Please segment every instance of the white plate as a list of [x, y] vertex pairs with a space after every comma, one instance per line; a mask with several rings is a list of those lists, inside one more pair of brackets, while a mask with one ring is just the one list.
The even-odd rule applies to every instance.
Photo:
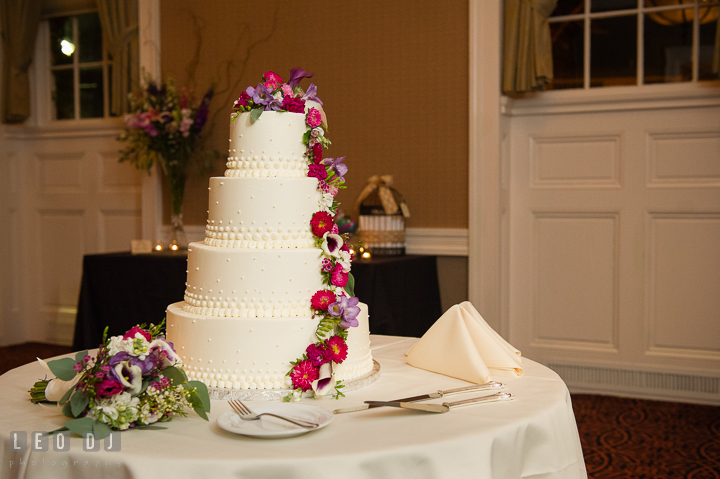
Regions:
[[234, 411], [228, 411], [217, 418], [218, 425], [226, 431], [247, 436], [263, 438], [282, 438], [296, 436], [320, 429], [328, 425], [334, 419], [331, 411], [320, 407], [294, 403], [277, 403], [261, 402], [253, 403], [247, 402], [246, 405], [254, 412], [258, 414], [265, 412], [272, 413], [319, 424], [319, 428], [311, 429], [297, 426], [292, 423], [268, 416], [264, 416], [257, 420], [249, 421], [242, 420]]

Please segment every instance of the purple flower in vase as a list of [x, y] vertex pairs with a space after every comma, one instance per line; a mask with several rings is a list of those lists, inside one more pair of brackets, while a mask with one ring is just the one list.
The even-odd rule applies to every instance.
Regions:
[[348, 171], [348, 167], [343, 162], [346, 157], [344, 156], [336, 159], [330, 158], [324, 158], [322, 163], [326, 166], [329, 166], [331, 171], [333, 171], [340, 181], [344, 181], [344, 176]]
[[250, 87], [246, 88], [246, 93], [250, 96], [255, 104], [261, 105], [265, 106], [265, 111], [279, 111], [282, 107], [282, 103], [281, 99], [277, 99], [272, 96], [272, 92], [265, 87], [262, 83], [259, 83], [256, 88]]
[[197, 110], [195, 120], [193, 127], [196, 132], [199, 132], [207, 121], [209, 110], [209, 105], [214, 93], [213, 89], [211, 87], [204, 96]]
[[331, 316], [340, 317], [341, 320], [339, 324], [342, 328], [357, 327], [359, 323], [358, 322], [357, 317], [360, 312], [360, 307], [358, 306], [359, 298], [355, 297], [351, 297], [341, 296], [339, 300], [328, 307], [328, 312]]

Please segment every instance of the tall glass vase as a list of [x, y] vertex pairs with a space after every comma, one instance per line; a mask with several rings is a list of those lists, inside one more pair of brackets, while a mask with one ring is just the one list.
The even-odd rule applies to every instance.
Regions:
[[168, 180], [171, 200], [172, 213], [171, 217], [172, 233], [169, 244], [169, 248], [174, 251], [188, 249], [188, 244], [187, 237], [184, 228], [182, 212], [182, 207], [186, 177], [185, 173], [181, 168], [175, 167], [168, 167], [166, 170], [166, 176]]

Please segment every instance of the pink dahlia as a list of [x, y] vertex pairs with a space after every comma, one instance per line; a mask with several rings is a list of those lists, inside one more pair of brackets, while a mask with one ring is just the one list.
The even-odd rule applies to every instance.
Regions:
[[318, 237], [322, 238], [325, 233], [331, 231], [333, 226], [333, 217], [327, 212], [321, 211], [314, 214], [311, 220], [311, 228], [314, 235]]
[[123, 339], [129, 339], [127, 338], [135, 339], [137, 333], [140, 333], [147, 341], [151, 341], [152, 337], [150, 333], [146, 331], [145, 331], [137, 326], [134, 326], [133, 328], [128, 331], [124, 336], [123, 334]]
[[284, 97], [290, 96], [290, 97], [294, 96], [292, 87], [286, 83], [282, 85], [281, 89]]
[[338, 364], [342, 363], [346, 359], [348, 350], [347, 344], [341, 337], [336, 335], [327, 340], [327, 345], [328, 359], [329, 359]]
[[316, 310], [326, 311], [329, 305], [335, 302], [337, 298], [333, 292], [328, 290], [321, 290], [314, 294], [311, 300], [311, 307]]
[[327, 178], [327, 172], [325, 166], [316, 164], [311, 164], [313, 165], [309, 165], [308, 177], [314, 177], [319, 180], [323, 180]]
[[323, 156], [323, 149], [321, 143], [317, 143], [312, 146], [313, 156], [313, 160], [315, 164], [318, 164], [322, 162]]
[[275, 73], [271, 71], [266, 71], [268, 72], [264, 72], [263, 77], [265, 80], [264, 85], [268, 90], [273, 91], [277, 89], [283, 82], [281, 77]]
[[336, 286], [345, 287], [348, 281], [348, 273], [344, 272], [342, 265], [338, 263], [335, 266], [331, 274], [331, 283]]
[[305, 101], [300, 98], [295, 98], [291, 96], [284, 96], [282, 104], [282, 109], [283, 109], [289, 112], [300, 113], [304, 112], [305, 105]]
[[311, 389], [313, 381], [317, 380], [319, 376], [317, 367], [316, 369], [309, 360], [302, 360], [293, 369], [290, 375], [294, 388], [304, 391]]
[[314, 108], [310, 108], [307, 114], [306, 119], [306, 123], [312, 128], [320, 126], [322, 120], [320, 112]]

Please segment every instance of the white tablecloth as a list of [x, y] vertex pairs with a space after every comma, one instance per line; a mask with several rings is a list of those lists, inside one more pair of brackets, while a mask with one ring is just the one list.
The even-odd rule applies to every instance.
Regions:
[[[122, 432], [120, 452], [83, 452], [81, 437], [71, 437], [70, 451], [13, 452], [10, 441], [10, 431], [40, 432], [61, 427], [64, 419], [55, 405], [31, 405], [27, 391], [35, 380], [45, 376], [39, 364], [28, 364], [0, 376], [0, 457], [0, 477], [17, 478], [159, 478], [275, 478], [279, 479], [426, 478], [587, 478], [575, 421], [567, 388], [556, 374], [538, 363], [525, 359], [525, 376], [521, 378], [500, 378], [517, 397], [512, 401], [490, 403], [454, 409], [445, 414], [433, 414], [387, 408], [337, 415], [327, 428], [296, 437], [276, 440], [264, 440], [235, 435], [220, 429], [214, 420], [230, 408], [223, 401], [213, 401], [209, 424], [193, 414], [166, 424], [167, 430]], [[308, 404], [332, 409], [363, 404], [366, 399], [386, 400], [469, 385], [465, 382], [405, 365], [404, 354], [416, 339], [372, 335], [373, 356], [381, 364], [380, 379], [368, 387], [350, 392], [341, 400], [302, 400]], [[474, 394], [454, 397], [464, 399]]]

